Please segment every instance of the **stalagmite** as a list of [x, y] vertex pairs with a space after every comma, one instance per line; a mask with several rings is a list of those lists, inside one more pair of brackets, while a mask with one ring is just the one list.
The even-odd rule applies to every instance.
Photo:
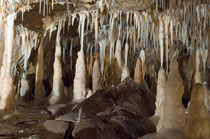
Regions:
[[126, 64], [123, 68], [121, 77], [121, 81], [125, 80], [127, 77], [130, 77], [130, 72]]
[[92, 89], [94, 94], [97, 90], [101, 89], [100, 88], [100, 77], [101, 79], [100, 75], [100, 71], [98, 59], [96, 58], [94, 62], [93, 70], [92, 75]]
[[122, 58], [121, 51], [122, 47], [121, 49], [122, 45], [121, 47], [121, 41], [118, 39], [116, 44], [115, 57], [117, 60], [117, 62], [120, 67], [121, 69], [122, 67]]
[[61, 26], [61, 20], [58, 25], [56, 40], [55, 53], [55, 59], [53, 67], [54, 68], [53, 81], [53, 87], [51, 95], [49, 99], [49, 102], [51, 105], [59, 103], [63, 100], [64, 92], [64, 87], [62, 77], [62, 68], [61, 59], [61, 55], [62, 51], [61, 53], [60, 37], [60, 33], [62, 28], [61, 29], [62, 24]]
[[21, 100], [22, 102], [26, 102], [29, 101], [30, 97], [29, 86], [27, 79], [26, 81], [26, 77], [24, 74], [23, 77], [21, 79], [21, 83], [20, 94]]
[[158, 73], [157, 89], [156, 100], [155, 105], [156, 103], [156, 108], [155, 115], [160, 117], [157, 127], [157, 132], [159, 132], [160, 131], [163, 120], [164, 108], [166, 96], [166, 74], [164, 69], [162, 68], [161, 68]]
[[35, 100], [39, 100], [44, 97], [43, 91], [43, 87], [44, 71], [44, 63], [42, 62], [44, 62], [43, 58], [44, 60], [44, 55], [43, 48], [44, 50], [43, 45], [44, 39], [43, 37], [40, 43], [41, 44], [38, 51], [38, 61], [36, 67], [36, 76], [35, 91], [34, 98]]
[[194, 71], [192, 77], [191, 89], [192, 91], [193, 86], [197, 83], [201, 83], [202, 85], [202, 77], [200, 71], [199, 67], [200, 69], [200, 53], [199, 49], [195, 49], [197, 50], [194, 52]]
[[205, 104], [207, 112], [210, 112], [210, 91], [208, 87], [206, 82], [203, 83], [205, 98]]
[[115, 85], [119, 84], [121, 80], [122, 68], [124, 64], [123, 63], [121, 51], [122, 47], [121, 49], [122, 45], [121, 47], [121, 40], [119, 40], [119, 37], [116, 44], [115, 54], [114, 69], [113, 69], [115, 74], [113, 75], [115, 76], [114, 79], [115, 77], [114, 81], [115, 79], [114, 83]]
[[135, 68], [134, 77], [134, 81], [139, 84], [143, 83], [142, 82], [142, 78], [143, 80], [142, 75], [142, 62], [140, 57], [138, 58], [137, 59]]
[[3, 63], [1, 68], [0, 85], [0, 110], [4, 110], [9, 111], [14, 110], [15, 106], [13, 98], [13, 88], [14, 84], [13, 83], [13, 79], [11, 73], [12, 55], [13, 44], [14, 30], [14, 21], [16, 17], [16, 14], [14, 13], [7, 15], [5, 29], [5, 40], [4, 45], [5, 47], [3, 59]]
[[81, 30], [79, 31], [81, 35], [80, 41], [81, 43], [81, 49], [78, 53], [78, 57], [76, 63], [75, 75], [73, 89], [73, 102], [81, 101], [82, 100], [86, 98], [86, 93], [87, 95], [86, 88], [86, 72], [85, 63], [84, 46], [84, 30], [85, 18], [86, 18], [85, 14], [81, 14], [80, 17]]
[[78, 57], [76, 63], [76, 69], [74, 81], [73, 94], [73, 101], [79, 101], [85, 99], [86, 95], [86, 76], [85, 63], [84, 52], [82, 48], [78, 53]]
[[164, 107], [163, 120], [161, 127], [160, 125], [161, 129], [159, 130], [163, 131], [168, 128], [174, 128], [180, 130], [184, 130], [185, 128], [185, 111], [184, 107], [182, 103], [182, 97], [184, 92], [183, 81], [180, 75], [178, 68], [178, 64], [176, 61], [172, 61], [170, 65], [170, 70], [166, 84], [166, 99]]
[[140, 56], [142, 63], [142, 76], [143, 80], [146, 73], [146, 67], [147, 69], [146, 64], [146, 60], [145, 62], [146, 58], [145, 51], [143, 50], [140, 51]]
[[128, 51], [129, 47], [127, 42], [125, 45], [125, 64], [122, 70], [121, 78], [121, 82], [122, 81], [128, 77], [130, 77], [130, 73], [129, 69], [127, 65], [128, 57]]
[[205, 73], [206, 71], [206, 64], [208, 57], [208, 49], [204, 48], [200, 48], [201, 55], [203, 64], [203, 69]]
[[188, 117], [186, 131], [188, 137], [192, 139], [209, 139], [210, 137], [210, 124], [207, 111], [206, 112], [205, 103], [205, 98], [204, 89], [202, 85], [200, 84], [195, 84], [193, 88], [191, 98], [191, 104], [190, 104]]

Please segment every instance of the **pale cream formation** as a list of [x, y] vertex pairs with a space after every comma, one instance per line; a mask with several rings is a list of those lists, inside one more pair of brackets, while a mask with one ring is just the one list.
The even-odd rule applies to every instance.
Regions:
[[13, 79], [11, 73], [12, 54], [13, 46], [14, 28], [14, 22], [16, 15], [17, 14], [13, 13], [8, 15], [7, 15], [6, 19], [5, 30], [5, 38], [4, 43], [5, 48], [3, 58], [3, 63], [1, 68], [0, 83], [0, 110], [11, 111], [13, 111], [15, 108], [14, 100], [13, 95], [13, 86], [14, 88]]
[[97, 57], [94, 62], [93, 70], [92, 77], [92, 89], [94, 94], [97, 90], [101, 89], [100, 88], [100, 77], [101, 79], [100, 70], [99, 63]]
[[76, 63], [76, 69], [74, 81], [73, 90], [73, 101], [80, 101], [86, 98], [86, 74], [85, 65], [84, 52], [82, 48], [78, 53], [78, 57]]
[[57, 31], [56, 41], [55, 58], [54, 64], [53, 66], [54, 70], [53, 79], [53, 87], [51, 95], [49, 99], [49, 103], [52, 104], [50, 105], [59, 103], [63, 100], [64, 96], [64, 86], [62, 78], [62, 71], [61, 56], [61, 52], [60, 37], [61, 27], [61, 23], [59, 23]]
[[159, 121], [157, 127], [157, 132], [159, 132], [160, 131], [163, 120], [164, 108], [165, 101], [166, 97], [166, 74], [164, 68], [161, 68], [158, 73], [157, 89], [156, 100], [155, 105], [156, 103], [156, 108], [155, 115], [158, 116], [159, 116]]

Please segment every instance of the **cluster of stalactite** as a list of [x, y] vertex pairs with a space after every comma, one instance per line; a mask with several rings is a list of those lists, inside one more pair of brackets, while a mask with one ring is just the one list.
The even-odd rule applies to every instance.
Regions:
[[[50, 40], [53, 32], [57, 31], [56, 36], [55, 47], [53, 80], [52, 91], [48, 99], [50, 105], [61, 103], [65, 98], [65, 93], [64, 84], [62, 78], [62, 63], [65, 64], [66, 54], [68, 52], [72, 60], [72, 53], [78, 53], [74, 49], [77, 45], [76, 40], [69, 38], [61, 41], [65, 29], [78, 23], [78, 27], [77, 31], [80, 38], [80, 46], [75, 67], [75, 74], [73, 88], [73, 97], [68, 101], [79, 102], [89, 97], [98, 90], [109, 86], [116, 85], [126, 78], [132, 76], [137, 84], [148, 84], [147, 75], [151, 80], [150, 87], [151, 91], [152, 85], [157, 84], [157, 91], [156, 110], [155, 115], [160, 117], [157, 129], [158, 132], [162, 132], [166, 129], [171, 128], [182, 130], [186, 129], [186, 134], [190, 137], [209, 137], [208, 111], [210, 110], [209, 97], [209, 82], [202, 77], [207, 76], [209, 60], [208, 56], [210, 35], [210, 9], [208, 0], [198, 1], [195, 0], [189, 1], [174, 0], [170, 1], [149, 1], [144, 3], [140, 0], [131, 2], [118, 0], [113, 2], [100, 0], [96, 2], [96, 7], [89, 10], [81, 9], [78, 11], [67, 11], [62, 15], [57, 16], [54, 21], [49, 23], [43, 27], [43, 32], [39, 34], [21, 26], [14, 27], [14, 23], [17, 12], [23, 12], [22, 18], [24, 21], [24, 12], [29, 11], [33, 8], [32, 3], [35, 2], [40, 4], [39, 12], [48, 18], [47, 16], [56, 4], [73, 4], [68, 1], [51, 1], [47, 0], [33, 1], [10, 1], [2, 0], [0, 5], [2, 9], [0, 17], [2, 28], [4, 34], [4, 52], [1, 69], [0, 80], [0, 109], [5, 110], [14, 110], [15, 106], [15, 99], [24, 98], [27, 94], [29, 87], [27, 80], [28, 61], [32, 51], [38, 49], [38, 57], [35, 71], [36, 75], [34, 100], [40, 100], [44, 98], [43, 88], [44, 72], [44, 49], [43, 45], [44, 39], [48, 34]], [[17, 94], [14, 89], [13, 77], [16, 76], [18, 63], [23, 63], [23, 67], [22, 76], [20, 80], [21, 87]], [[187, 124], [185, 121], [185, 109], [182, 103], [182, 97], [185, 92], [190, 93], [185, 97], [191, 102], [189, 108]], [[190, 64], [193, 64], [193, 71], [188, 73], [182, 77], [179, 72], [190, 69]], [[193, 126], [193, 121], [197, 121], [197, 123], [205, 132], [198, 130], [196, 126]], [[182, 59], [183, 53], [187, 54], [186, 61], [180, 63], [180, 56]], [[184, 89], [183, 85], [187, 86], [190, 81], [190, 86], [188, 90]], [[193, 116], [195, 107], [199, 116]], [[94, 34], [94, 41], [88, 36]], [[189, 82], [184, 82], [182, 78], [186, 79]], [[14, 50], [21, 52], [14, 54]], [[189, 60], [193, 58], [193, 62]]]

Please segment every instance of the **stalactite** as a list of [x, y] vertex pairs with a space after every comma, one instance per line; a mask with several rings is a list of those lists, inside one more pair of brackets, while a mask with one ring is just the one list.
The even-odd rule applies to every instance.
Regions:
[[51, 7], [52, 5], [52, 11], [54, 8], [54, 0], [52, 0], [51, 5], [52, 3]]
[[107, 40], [105, 39], [100, 41], [99, 40], [100, 52], [100, 56], [101, 70], [101, 75], [103, 75], [104, 69], [104, 63], [105, 55], [105, 51], [107, 43]]
[[46, 0], [43, 0], [44, 4], [43, 2], [43, 16], [47, 15], [44, 13], [46, 12], [45, 8], [46, 4]]
[[37, 100], [39, 100], [44, 97], [43, 91], [43, 87], [44, 71], [44, 55], [43, 48], [44, 50], [43, 46], [44, 38], [45, 37], [41, 38], [41, 40], [38, 52], [38, 61], [36, 67], [36, 75], [35, 90], [34, 99]]
[[7, 15], [5, 29], [5, 40], [4, 45], [5, 47], [3, 59], [3, 63], [1, 68], [0, 85], [0, 110], [4, 110], [9, 111], [14, 110], [15, 106], [13, 96], [13, 88], [14, 84], [13, 83], [13, 79], [11, 74], [12, 54], [13, 45], [14, 29], [14, 21], [16, 17], [16, 14], [14, 13]]
[[164, 57], [164, 28], [163, 21], [161, 20], [163, 20], [161, 16], [159, 20], [160, 24], [159, 31], [159, 35], [160, 49], [160, 55], [161, 63], [161, 67], [163, 67]]
[[81, 31], [80, 29], [81, 33], [80, 32], [81, 36], [81, 39], [80, 37], [81, 43], [81, 49], [78, 53], [78, 57], [76, 63], [76, 69], [74, 81], [73, 94], [73, 100], [74, 102], [79, 101], [80, 101], [86, 98], [86, 72], [85, 63], [84, 46], [84, 29], [85, 19], [86, 17], [84, 13], [80, 15], [81, 21], [83, 23], [79, 23], [81, 24]]
[[205, 107], [205, 98], [204, 89], [202, 85], [200, 84], [195, 84], [192, 91], [191, 101], [189, 109], [188, 119], [187, 122], [186, 132], [188, 137], [191, 138], [203, 138], [205, 139], [210, 138], [210, 124], [208, 114]]
[[165, 53], [166, 61], [166, 72], [168, 75], [168, 71], [169, 57], [169, 36], [168, 38], [169, 34], [168, 36], [169, 30], [168, 32], [169, 20], [169, 16], [165, 16], [165, 20], [164, 18], [165, 22], [165, 45], [166, 43], [165, 47], [165, 51], [166, 55]]
[[62, 28], [62, 24], [60, 23], [63, 21], [59, 21], [57, 32], [56, 41], [55, 55], [55, 59], [53, 67], [54, 67], [53, 82], [53, 86], [51, 95], [49, 99], [49, 103], [52, 105], [53, 104], [60, 103], [63, 99], [63, 94], [64, 96], [63, 92], [64, 88], [62, 87], [64, 87], [62, 79], [62, 71], [61, 56], [61, 52], [60, 37], [60, 33]]
[[40, 0], [39, 3], [39, 14], [41, 14], [42, 2], [42, 0]]
[[85, 24], [84, 26], [85, 22], [86, 16], [85, 14], [81, 14], [80, 16], [81, 24], [80, 22], [81, 30], [81, 34], [80, 32], [81, 36], [81, 40], [80, 38], [81, 42], [81, 50], [84, 50], [84, 28]]
[[98, 40], [98, 27], [99, 29], [98, 25], [99, 27], [98, 22], [98, 10], [97, 12], [96, 10], [94, 19], [95, 21], [95, 46], [97, 46]]
[[182, 131], [184, 130], [186, 125], [185, 122], [185, 111], [184, 107], [182, 103], [182, 97], [184, 92], [183, 81], [178, 69], [178, 63], [175, 61], [174, 61], [170, 63], [170, 70], [166, 84], [166, 99], [164, 107], [163, 120], [162, 125], [160, 130], [163, 131], [168, 128], [172, 128], [177, 129]]
[[94, 94], [97, 90], [101, 89], [100, 88], [100, 77], [101, 79], [100, 73], [100, 69], [98, 59], [96, 58], [94, 62], [93, 70], [92, 75], [92, 89]]

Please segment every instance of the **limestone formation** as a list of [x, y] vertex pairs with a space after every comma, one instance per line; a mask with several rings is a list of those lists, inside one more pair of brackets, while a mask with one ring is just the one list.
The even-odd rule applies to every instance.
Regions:
[[134, 76], [134, 81], [139, 84], [143, 83], [142, 82], [142, 78], [143, 80], [142, 75], [142, 63], [141, 58], [137, 58], [135, 69]]
[[121, 81], [125, 80], [127, 77], [130, 77], [130, 72], [127, 66], [125, 65], [123, 68], [121, 77]]
[[183, 81], [180, 75], [178, 68], [178, 63], [175, 61], [174, 61], [170, 63], [170, 70], [166, 84], [166, 99], [164, 107], [163, 120], [162, 125], [159, 126], [161, 127], [160, 131], [163, 131], [168, 128], [174, 128], [180, 130], [184, 130], [186, 125], [185, 120], [185, 109], [182, 103], [182, 98], [184, 91]]
[[53, 67], [54, 68], [53, 81], [53, 87], [51, 95], [49, 99], [49, 103], [51, 104], [55, 104], [59, 103], [63, 100], [64, 94], [64, 87], [62, 79], [62, 72], [61, 55], [61, 51], [60, 38], [60, 34], [62, 27], [61, 29], [61, 24], [59, 24], [57, 32], [56, 41], [56, 42], [55, 59]]
[[159, 71], [158, 75], [157, 88], [156, 101], [155, 105], [156, 103], [156, 108], [155, 115], [158, 116], [159, 116], [159, 121], [157, 127], [157, 132], [159, 132], [161, 128], [163, 120], [164, 110], [166, 99], [166, 76], [165, 71], [162, 67]]
[[23, 76], [21, 80], [21, 84], [20, 93], [21, 100], [22, 102], [26, 102], [30, 100], [30, 96], [29, 87], [28, 81], [27, 81], [25, 76]]
[[199, 49], [196, 49], [195, 53], [194, 54], [194, 70], [192, 78], [191, 88], [191, 90], [196, 83], [201, 83], [202, 85], [202, 77], [200, 71], [200, 53]]
[[85, 99], [87, 91], [86, 93], [86, 74], [85, 65], [84, 56], [84, 52], [85, 51], [81, 50], [78, 52], [78, 56], [76, 64], [76, 71], [74, 80], [73, 93], [73, 101], [79, 101]]
[[0, 110], [12, 111], [16, 108], [15, 107], [13, 96], [13, 86], [14, 88], [13, 78], [11, 73], [12, 57], [13, 44], [14, 30], [14, 22], [16, 15], [17, 14], [13, 13], [8, 15], [7, 15], [5, 27], [5, 33], [4, 48], [5, 48], [4, 52], [3, 61], [1, 69], [0, 82]]
[[43, 43], [44, 40], [42, 38], [41, 43], [41, 44], [38, 51], [38, 61], [36, 67], [36, 81], [34, 98], [35, 100], [39, 100], [44, 97], [43, 88], [44, 71], [43, 65], [44, 63], [43, 64], [44, 60]]
[[147, 68], [146, 61], [146, 55], [144, 50], [141, 50], [140, 52], [140, 56], [142, 63], [142, 79], [144, 79], [146, 72]]
[[189, 109], [189, 113], [188, 115], [186, 131], [188, 138], [193, 139], [195, 138], [206, 139], [210, 138], [210, 124], [208, 114], [206, 110], [205, 103], [205, 98], [204, 87], [200, 84], [195, 84], [195, 86], [193, 88], [191, 95], [191, 101]]
[[100, 71], [98, 59], [96, 58], [94, 62], [93, 70], [92, 75], [92, 89], [94, 94], [98, 89], [100, 89], [100, 79], [101, 79], [100, 75]]

